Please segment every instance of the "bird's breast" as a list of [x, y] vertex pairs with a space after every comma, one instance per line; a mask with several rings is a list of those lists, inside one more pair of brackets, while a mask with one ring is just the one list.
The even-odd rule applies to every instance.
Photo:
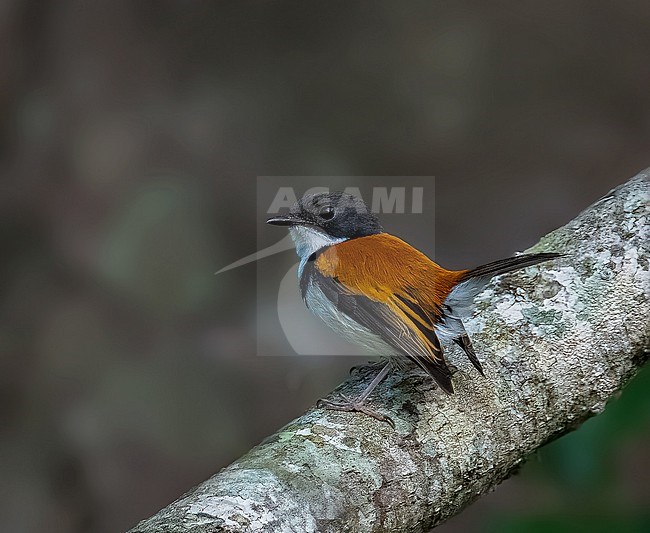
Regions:
[[303, 297], [308, 308], [328, 326], [347, 341], [361, 346], [367, 349], [368, 353], [374, 355], [383, 355], [388, 356], [394, 354], [394, 350], [379, 337], [366, 328], [362, 326], [337, 308], [335, 304], [329, 299], [321, 289], [313, 276], [305, 271], [307, 279], [303, 279], [304, 287]]

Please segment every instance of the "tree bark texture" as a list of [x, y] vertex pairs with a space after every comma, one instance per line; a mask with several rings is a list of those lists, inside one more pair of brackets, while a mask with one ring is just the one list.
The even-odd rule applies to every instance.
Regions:
[[[393, 373], [371, 396], [371, 405], [394, 419], [397, 429], [364, 415], [312, 408], [232, 464], [133, 529], [132, 533], [185, 532], [327, 532], [426, 531], [457, 513], [509, 476], [530, 453], [602, 411], [648, 358], [650, 347], [650, 278], [649, 274], [650, 168], [606, 195], [568, 224], [544, 237], [530, 252], [552, 251], [567, 254], [560, 259], [497, 278], [477, 297], [476, 312], [465, 324], [487, 375], [483, 379], [456, 347], [447, 347], [456, 393], [450, 397], [438, 389], [432, 380], [416, 369]], [[364, 369], [355, 374], [334, 392], [353, 396], [359, 393], [377, 370]]]

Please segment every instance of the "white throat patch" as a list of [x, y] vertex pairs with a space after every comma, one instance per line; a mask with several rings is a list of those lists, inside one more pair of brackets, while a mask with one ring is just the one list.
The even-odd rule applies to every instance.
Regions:
[[309, 226], [290, 226], [289, 232], [294, 242], [297, 253], [301, 260], [298, 270], [298, 277], [302, 276], [303, 269], [309, 258], [313, 253], [322, 248], [343, 242], [347, 238], [335, 238], [320, 230]]

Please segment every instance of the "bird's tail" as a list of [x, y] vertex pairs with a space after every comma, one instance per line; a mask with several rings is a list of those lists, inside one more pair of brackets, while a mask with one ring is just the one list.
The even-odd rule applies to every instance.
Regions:
[[463, 271], [457, 282], [461, 283], [473, 278], [478, 278], [487, 277], [488, 279], [494, 276], [510, 272], [546, 261], [560, 257], [562, 254], [549, 252], [551, 253], [547, 253], [525, 254], [496, 261], [480, 266], [470, 270]]
[[525, 254], [492, 262], [469, 270], [457, 272], [456, 284], [447, 297], [444, 302], [453, 317], [462, 318], [470, 315], [474, 299], [484, 288], [492, 277], [514, 271], [562, 256], [562, 254], [549, 252], [549, 253]]

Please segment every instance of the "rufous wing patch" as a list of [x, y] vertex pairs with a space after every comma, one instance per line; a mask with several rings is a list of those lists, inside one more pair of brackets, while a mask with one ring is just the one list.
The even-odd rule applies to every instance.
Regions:
[[453, 392], [450, 372], [444, 360], [441, 345], [435, 333], [435, 324], [441, 314], [441, 305], [455, 283], [455, 273], [441, 268], [423, 254], [397, 238], [386, 234], [381, 234], [355, 239], [329, 247], [318, 255], [311, 271], [320, 284], [327, 286], [324, 292], [340, 311], [347, 314], [381, 337], [400, 353], [410, 358], [423, 368], [449, 393]]

